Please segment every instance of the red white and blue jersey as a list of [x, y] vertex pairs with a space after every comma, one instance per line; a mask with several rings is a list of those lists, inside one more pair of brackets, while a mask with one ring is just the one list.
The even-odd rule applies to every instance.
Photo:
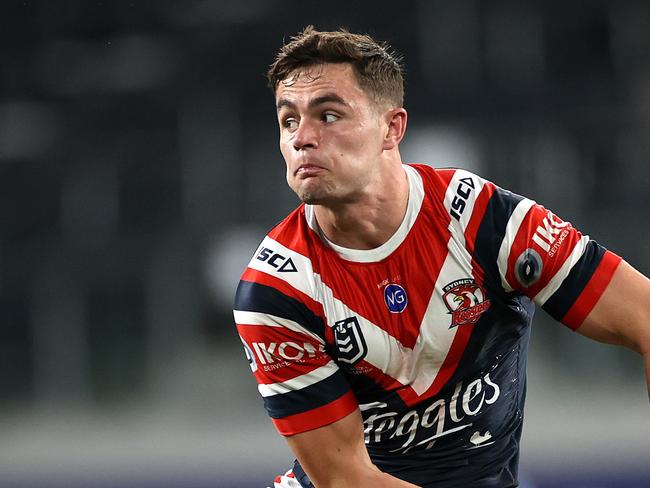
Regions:
[[364, 420], [366, 446], [374, 463], [382, 470], [420, 486], [516, 486], [518, 457], [525, 395], [525, 370], [530, 326], [535, 304], [572, 329], [579, 327], [605, 289], [620, 259], [534, 201], [506, 191], [467, 171], [458, 169], [436, 169], [422, 165], [403, 165], [409, 180], [408, 208], [401, 226], [385, 244], [373, 250], [347, 250], [327, 241], [318, 228], [311, 205], [301, 205], [265, 237], [244, 272], [237, 291], [234, 318], [267, 411], [280, 433], [287, 436], [321, 427], [343, 418], [359, 407]]

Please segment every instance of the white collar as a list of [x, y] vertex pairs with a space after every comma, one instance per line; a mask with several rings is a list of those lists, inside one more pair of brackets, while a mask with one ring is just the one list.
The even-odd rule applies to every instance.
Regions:
[[406, 237], [415, 222], [420, 210], [424, 197], [424, 191], [422, 179], [417, 170], [407, 165], [402, 165], [407, 175], [407, 179], [409, 184], [409, 195], [406, 212], [403, 220], [396, 232], [383, 244], [376, 248], [368, 250], [351, 249], [340, 246], [330, 241], [322, 232], [316, 220], [314, 209], [312, 205], [305, 204], [305, 214], [307, 222], [310, 228], [316, 232], [327, 245], [338, 253], [340, 257], [348, 261], [364, 263], [377, 262], [383, 260], [396, 250]]

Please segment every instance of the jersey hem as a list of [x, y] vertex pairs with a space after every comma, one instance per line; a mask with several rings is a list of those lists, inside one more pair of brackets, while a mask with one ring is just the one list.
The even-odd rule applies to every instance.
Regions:
[[601, 262], [586, 286], [580, 294], [575, 302], [561, 320], [564, 325], [575, 331], [580, 327], [600, 298], [610, 282], [615, 271], [622, 260], [621, 257], [610, 251], [606, 251]]
[[333, 423], [345, 417], [354, 411], [358, 406], [356, 398], [352, 391], [348, 390], [344, 395], [333, 401], [325, 405], [308, 411], [277, 419], [272, 417], [273, 423], [280, 434], [284, 436], [289, 436], [316, 429]]

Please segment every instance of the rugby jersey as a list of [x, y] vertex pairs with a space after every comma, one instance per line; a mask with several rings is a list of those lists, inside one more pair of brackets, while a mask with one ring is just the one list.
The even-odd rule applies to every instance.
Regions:
[[301, 205], [266, 235], [244, 272], [236, 294], [234, 318], [266, 409], [279, 432], [286, 436], [321, 427], [342, 418], [359, 408], [363, 417], [366, 446], [374, 463], [382, 470], [420, 486], [516, 486], [518, 457], [525, 399], [527, 346], [535, 303], [571, 329], [579, 327], [604, 290], [621, 259], [536, 202], [500, 188], [478, 176], [462, 169], [438, 169], [415, 164], [403, 166], [409, 180], [409, 196], [406, 214], [400, 227], [386, 243], [373, 250], [346, 249], [329, 242], [320, 231], [311, 205]]

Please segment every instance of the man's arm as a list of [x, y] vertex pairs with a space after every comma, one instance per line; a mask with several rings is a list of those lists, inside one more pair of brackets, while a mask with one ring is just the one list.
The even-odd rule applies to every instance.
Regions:
[[364, 442], [363, 425], [360, 413], [358, 409], [351, 414], [331, 424], [313, 430], [287, 437], [289, 445], [307, 474], [316, 488], [345, 488], [349, 487], [362, 488], [407, 488], [416, 486], [382, 472], [371, 462]]
[[647, 385], [650, 398], [650, 280], [623, 260], [614, 273], [609, 284], [594, 307], [577, 331], [583, 335], [601, 342], [623, 345], [640, 353], [644, 356]]

